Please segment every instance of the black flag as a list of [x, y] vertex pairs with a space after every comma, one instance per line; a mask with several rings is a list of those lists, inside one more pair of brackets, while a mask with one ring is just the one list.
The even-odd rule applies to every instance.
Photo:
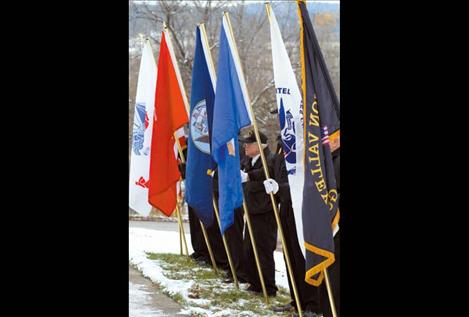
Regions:
[[303, 206], [302, 210], [304, 235], [306, 254], [306, 272], [305, 281], [314, 286], [319, 286], [324, 278], [324, 270], [335, 261], [334, 253], [333, 230], [338, 228], [339, 215], [338, 204], [338, 197], [331, 153], [331, 142], [338, 142], [340, 133], [340, 106], [314, 31], [305, 3], [301, 0], [298, 4], [298, 12], [300, 23], [301, 61], [302, 65], [302, 79], [304, 124], [305, 130], [305, 178], [303, 192]]

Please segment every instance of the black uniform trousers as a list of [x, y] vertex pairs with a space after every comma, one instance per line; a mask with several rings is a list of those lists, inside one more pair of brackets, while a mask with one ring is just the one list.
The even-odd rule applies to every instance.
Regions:
[[[233, 264], [236, 272], [237, 277], [240, 282], [247, 282], [248, 278], [245, 271], [243, 257], [243, 235], [244, 217], [243, 219], [244, 212], [242, 208], [238, 208], [234, 210], [234, 221], [233, 225], [228, 228], [225, 232], [225, 237], [232, 259]], [[228, 275], [231, 276], [231, 271], [229, 271]]]
[[[256, 245], [262, 272], [267, 292], [270, 295], [275, 295], [278, 289], [275, 284], [275, 265], [273, 253], [276, 249], [277, 233], [277, 226], [273, 209], [272, 211], [260, 214], [250, 214], [250, 217], [253, 229], [253, 233]], [[245, 238], [243, 242], [244, 252], [244, 262], [248, 280], [252, 287], [258, 291], [262, 291], [262, 289], [256, 264], [250, 236], [246, 223]]]
[[[321, 313], [318, 288], [305, 282], [305, 259], [299, 245], [296, 228], [294, 215], [292, 206], [290, 201], [290, 203], [280, 207], [280, 215], [282, 227], [289, 255], [291, 265], [295, 282], [299, 295], [299, 299], [301, 303], [302, 311], [311, 311], [317, 313]], [[297, 307], [289, 274], [287, 274], [292, 304], [295, 308]]]
[[[311, 311], [317, 313], [321, 313], [318, 288], [305, 282], [305, 259], [299, 244], [295, 222], [295, 218], [293, 210], [288, 179], [288, 174], [285, 165], [285, 160], [282, 151], [276, 157], [274, 163], [274, 177], [279, 185], [279, 191], [276, 196], [280, 204], [280, 219], [292, 269], [295, 282], [299, 295], [302, 311]], [[287, 274], [292, 305], [297, 309], [297, 304], [295, 298], [291, 280], [289, 274]]]
[[203, 235], [200, 224], [199, 219], [196, 214], [192, 207], [188, 206], [188, 210], [189, 222], [191, 242], [194, 252], [193, 257], [197, 259], [198, 258], [203, 257], [209, 258], [209, 254]]
[[[262, 164], [262, 159], [258, 158], [256, 162], [252, 165], [252, 158], [246, 156], [241, 163], [242, 169], [248, 174], [249, 180], [243, 184], [243, 190], [246, 203], [252, 224], [253, 235], [255, 240], [261, 268], [267, 292], [270, 295], [274, 295], [278, 289], [275, 284], [275, 271], [274, 252], [276, 248], [277, 240], [277, 224], [269, 195], [266, 194], [264, 185], [265, 175]], [[262, 290], [251, 241], [251, 238], [246, 223], [245, 236], [243, 243], [245, 268], [248, 276], [248, 280], [256, 292]], [[268, 147], [263, 150], [270, 173], [273, 173], [273, 169], [275, 157]]]
[[[208, 250], [202, 230], [200, 222], [193, 208], [189, 206], [189, 222], [191, 234], [191, 242], [195, 253], [194, 258], [202, 257], [203, 260], [211, 264], [210, 256]], [[207, 234], [209, 241], [216, 263], [218, 267], [225, 270], [229, 269], [228, 261], [224, 247], [219, 227], [214, 214], [214, 220], [211, 226], [206, 229]]]

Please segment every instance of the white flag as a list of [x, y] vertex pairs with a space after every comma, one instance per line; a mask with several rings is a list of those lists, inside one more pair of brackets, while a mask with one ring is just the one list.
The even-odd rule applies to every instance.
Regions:
[[157, 67], [149, 41], [146, 41], [142, 51], [138, 80], [133, 128], [130, 168], [129, 189], [129, 206], [140, 214], [148, 216], [152, 208], [148, 201], [148, 189], [150, 156], [150, 151], [152, 132], [154, 108], [154, 104], [156, 87]]
[[295, 219], [297, 233], [299, 243], [304, 256], [305, 251], [303, 231], [302, 214], [303, 186], [304, 182], [303, 145], [303, 118], [302, 99], [291, 63], [280, 32], [276, 18], [269, 6], [270, 12], [270, 26], [273, 66], [279, 118], [286, 166]]

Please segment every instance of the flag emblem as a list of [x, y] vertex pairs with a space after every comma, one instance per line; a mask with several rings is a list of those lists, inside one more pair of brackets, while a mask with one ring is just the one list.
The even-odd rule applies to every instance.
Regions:
[[144, 188], [148, 188], [148, 181], [147, 181], [142, 177], [140, 177], [138, 181], [135, 182], [135, 184]]
[[196, 104], [192, 111], [191, 116], [190, 134], [195, 146], [201, 151], [206, 154], [210, 154], [210, 142], [208, 122], [207, 112], [206, 105], [206, 101], [207, 100], [203, 99]]
[[283, 103], [283, 98], [280, 98], [280, 104], [279, 119], [281, 131], [283, 148], [284, 152], [285, 160], [289, 163], [294, 165], [288, 167], [288, 174], [295, 174], [296, 152], [296, 146], [295, 127], [292, 114], [290, 110], [285, 111]]
[[148, 155], [149, 147], [143, 150], [144, 140], [144, 133], [147, 126], [146, 121], [147, 115], [146, 117], [145, 103], [137, 103], [135, 110], [138, 114], [135, 117], [133, 128], [133, 150], [136, 155]]
[[328, 130], [327, 126], [323, 126], [325, 127], [322, 127], [320, 132], [321, 134], [321, 140], [323, 145], [328, 144], [329, 144], [329, 139]]

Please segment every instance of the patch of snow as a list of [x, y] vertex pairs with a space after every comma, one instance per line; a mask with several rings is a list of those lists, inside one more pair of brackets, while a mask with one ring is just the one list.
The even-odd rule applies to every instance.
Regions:
[[149, 303], [151, 300], [151, 293], [144, 290], [145, 286], [132, 283], [129, 283], [129, 317], [156, 317], [167, 316], [160, 310], [152, 309]]
[[[189, 297], [189, 289], [193, 287], [196, 282], [191, 280], [176, 280], [170, 279], [164, 276], [160, 261], [148, 259], [146, 252], [180, 254], [180, 250], [179, 233], [174, 231], [163, 231], [133, 227], [129, 229], [129, 263], [136, 267], [143, 275], [158, 285], [170, 294], [179, 294], [188, 305], [194, 305], [191, 307], [183, 309], [178, 314], [199, 314], [203, 316], [212, 316], [216, 317], [233, 316], [243, 316], [247, 317], [256, 316], [255, 314], [249, 311], [242, 311], [226, 308], [222, 310], [210, 306], [210, 300], [202, 299], [194, 299]], [[282, 253], [275, 251], [274, 256], [276, 267], [276, 280], [277, 286], [288, 288], [285, 265]], [[216, 282], [218, 289], [228, 290], [233, 288], [233, 284], [224, 284], [221, 280]], [[190, 234], [186, 234], [186, 239], [188, 246], [189, 253], [193, 253], [193, 249], [190, 243]], [[240, 284], [240, 289], [246, 289], [248, 284]], [[247, 301], [240, 299], [239, 308]], [[136, 317], [152, 316], [154, 315], [137, 315]], [[202, 306], [209, 306], [209, 308], [196, 307], [195, 305]]]

